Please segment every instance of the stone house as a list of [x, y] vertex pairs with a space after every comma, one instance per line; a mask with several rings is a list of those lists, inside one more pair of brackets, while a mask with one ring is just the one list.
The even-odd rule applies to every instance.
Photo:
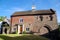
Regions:
[[32, 10], [19, 12], [15, 12], [15, 13], [11, 15], [11, 32], [17, 31], [19, 33], [17, 34], [21, 33], [25, 32], [24, 31], [28, 33], [31, 32], [33, 32], [35, 34], [40, 34], [41, 35], [47, 33], [56, 29], [58, 29], [57, 19], [56, 12], [52, 9], [48, 9], [50, 10]]

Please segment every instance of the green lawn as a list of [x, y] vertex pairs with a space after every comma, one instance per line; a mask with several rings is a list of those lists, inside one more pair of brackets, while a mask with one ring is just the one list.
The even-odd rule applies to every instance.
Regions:
[[28, 34], [29, 35], [25, 34], [0, 34], [0, 40], [48, 40], [48, 39], [41, 36], [32, 35]]

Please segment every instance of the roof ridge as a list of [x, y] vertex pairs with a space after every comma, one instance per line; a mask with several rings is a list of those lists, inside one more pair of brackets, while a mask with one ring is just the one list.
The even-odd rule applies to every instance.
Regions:
[[38, 10], [34, 11], [34, 13], [33, 12], [32, 10], [24, 11], [16, 12], [11, 15], [27, 15], [28, 13], [28, 15], [32, 14], [49, 14], [53, 13], [54, 10], [50, 9], [51, 10]]

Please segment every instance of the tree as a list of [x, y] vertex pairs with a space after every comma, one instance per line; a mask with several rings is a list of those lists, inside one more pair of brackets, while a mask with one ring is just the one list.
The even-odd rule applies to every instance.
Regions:
[[59, 26], [60, 28], [60, 25]]
[[59, 29], [60, 32], [60, 23], [58, 23]]
[[0, 16], [0, 21], [2, 21], [7, 17]]
[[8, 27], [10, 25], [6, 22], [2, 22], [2, 27]]

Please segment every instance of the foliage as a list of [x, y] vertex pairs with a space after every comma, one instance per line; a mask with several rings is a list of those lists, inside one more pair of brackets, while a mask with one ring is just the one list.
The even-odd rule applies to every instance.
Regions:
[[60, 25], [59, 26], [60, 28]]
[[60, 25], [58, 25], [59, 27], [59, 32], [60, 30]]
[[6, 22], [2, 22], [2, 27], [9, 27], [9, 24]]
[[23, 34], [33, 34], [33, 32], [31, 31], [29, 32], [23, 31]]
[[16, 34], [18, 34], [18, 31], [16, 29]]
[[25, 31], [23, 31], [23, 34], [27, 34], [27, 32]]
[[30, 34], [33, 34], [32, 30], [31, 32], [30, 30]]
[[0, 16], [0, 21], [3, 21], [5, 18], [6, 17]]

